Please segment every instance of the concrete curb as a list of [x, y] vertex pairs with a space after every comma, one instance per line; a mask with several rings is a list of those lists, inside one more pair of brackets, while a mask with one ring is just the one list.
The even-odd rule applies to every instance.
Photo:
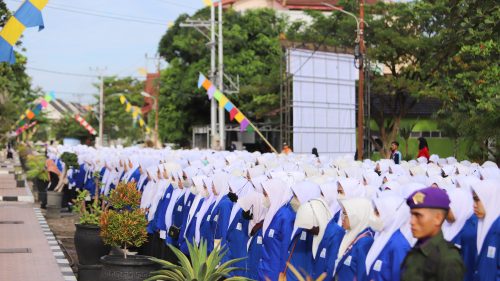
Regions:
[[65, 281], [77, 281], [77, 280], [71, 268], [69, 263], [59, 245], [60, 241], [57, 241], [55, 237], [47, 223], [39, 208], [33, 208], [35, 212], [36, 217], [48, 242], [50, 248], [54, 256]]

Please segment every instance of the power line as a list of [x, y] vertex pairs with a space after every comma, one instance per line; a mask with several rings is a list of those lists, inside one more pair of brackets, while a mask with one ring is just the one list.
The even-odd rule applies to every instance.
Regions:
[[96, 78], [99, 76], [95, 75], [88, 74], [76, 73], [64, 72], [60, 71], [44, 69], [40, 68], [32, 67], [26, 67], [31, 70], [49, 73], [60, 75], [70, 76], [81, 77]]
[[197, 10], [201, 8], [198, 8], [191, 6], [183, 4], [180, 4], [174, 1], [164, 0], [156, 0], [156, 1], [165, 3], [180, 7], [186, 8], [194, 10]]
[[[80, 8], [73, 7], [67, 6], [54, 6], [53, 4], [49, 4], [45, 7], [52, 9], [67, 12], [86, 15], [117, 20], [129, 22], [135, 22], [139, 23], [157, 25], [166, 26], [168, 22], [164, 22], [159, 19], [152, 19], [142, 18], [126, 15], [120, 15], [101, 12], [98, 11], [94, 12], [90, 10], [84, 10]], [[16, 0], [7, 0], [9, 1], [18, 2], [20, 3], [24, 1]]]

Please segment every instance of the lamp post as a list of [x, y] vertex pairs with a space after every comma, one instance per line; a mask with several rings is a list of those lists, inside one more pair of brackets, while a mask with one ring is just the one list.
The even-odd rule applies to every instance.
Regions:
[[158, 114], [159, 108], [158, 101], [156, 97], [146, 92], [142, 91], [141, 94], [141, 95], [145, 97], [152, 98], [154, 102], [155, 114], [155, 120], [154, 139], [154, 143], [156, 149], [158, 146]]
[[343, 13], [348, 15], [352, 17], [356, 20], [357, 27], [356, 34], [357, 32], [355, 51], [355, 59], [359, 59], [359, 69], [358, 92], [358, 112], [357, 121], [358, 125], [357, 130], [357, 160], [363, 160], [363, 142], [364, 136], [363, 132], [364, 126], [364, 62], [363, 64], [365, 48], [363, 35], [364, 27], [364, 0], [359, 0], [360, 10], [360, 15], [358, 19], [354, 14], [332, 5], [328, 3], [322, 3], [322, 4], [335, 10]]

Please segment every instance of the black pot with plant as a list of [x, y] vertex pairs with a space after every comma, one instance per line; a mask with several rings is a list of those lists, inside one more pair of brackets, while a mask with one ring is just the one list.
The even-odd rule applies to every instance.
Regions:
[[47, 204], [47, 187], [49, 178], [48, 173], [45, 167], [45, 157], [42, 155], [30, 155], [26, 157], [27, 178], [33, 183], [34, 190], [38, 191], [38, 197], [42, 208], [45, 208]]
[[101, 235], [105, 244], [121, 249], [122, 255], [108, 255], [101, 258], [103, 266], [100, 277], [100, 281], [117, 281], [121, 280], [136, 281], [141, 281], [148, 278], [150, 272], [160, 268], [157, 264], [151, 261], [149, 256], [135, 255], [129, 249], [139, 247], [146, 242], [147, 236], [146, 228], [147, 222], [144, 210], [140, 209], [140, 204], [141, 194], [136, 188], [136, 184], [132, 182], [130, 183], [119, 183], [106, 200], [108, 204], [100, 217]]

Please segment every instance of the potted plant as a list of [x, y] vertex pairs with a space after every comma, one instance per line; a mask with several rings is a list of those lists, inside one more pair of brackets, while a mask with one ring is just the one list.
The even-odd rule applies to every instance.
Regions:
[[194, 280], [201, 281], [222, 280], [231, 281], [252, 280], [245, 277], [241, 277], [237, 276], [229, 277], [229, 273], [237, 270], [241, 270], [241, 268], [231, 267], [231, 265], [245, 258], [234, 259], [221, 264], [220, 264], [223, 257], [227, 251], [216, 248], [207, 256], [207, 245], [205, 240], [202, 240], [199, 246], [194, 246], [188, 242], [189, 256], [190, 254], [191, 260], [187, 257], [178, 249], [170, 245], [168, 245], [177, 257], [180, 264], [177, 265], [167, 261], [155, 258], [151, 258], [151, 260], [163, 266], [163, 269], [151, 272], [151, 277], [144, 281], [163, 280], [171, 280], [175, 281]]
[[87, 204], [86, 199], [91, 197], [88, 190], [79, 191], [76, 199], [74, 200], [73, 211], [79, 215], [79, 221], [75, 224], [76, 228], [74, 239], [78, 260], [80, 265], [96, 265], [100, 264], [100, 258], [109, 253], [111, 247], [105, 245], [100, 235], [100, 229], [99, 224], [102, 211], [98, 198], [90, 203], [92, 204]]
[[47, 195], [46, 190], [48, 183], [49, 178], [48, 173], [45, 167], [45, 157], [42, 155], [28, 155], [26, 163], [27, 171], [26, 176], [27, 174], [28, 179], [32, 181], [34, 189], [38, 192], [38, 199], [41, 203], [43, 209], [47, 203]]
[[132, 247], [139, 247], [147, 240], [147, 231], [146, 233], [147, 222], [144, 210], [140, 209], [140, 202], [141, 194], [136, 188], [135, 182], [129, 183], [119, 183], [106, 200], [108, 204], [105, 209], [100, 218], [101, 236], [105, 244], [115, 247], [119, 247], [122, 251], [122, 255], [107, 255], [100, 258], [103, 265], [100, 277], [100, 281], [112, 281], [125, 279], [131, 281], [141, 281], [147, 278], [150, 272], [157, 269], [157, 265], [149, 259], [151, 257], [140, 255], [134, 255], [128, 250]]
[[61, 207], [62, 203], [62, 195], [63, 197], [62, 191], [64, 187], [68, 182], [67, 177], [67, 171], [74, 167], [78, 167], [78, 159], [76, 154], [68, 152], [64, 152], [61, 156], [61, 161], [65, 164], [57, 185], [53, 191], [47, 191], [47, 204], [51, 212], [48, 212], [47, 214], [54, 217], [59, 217]]

